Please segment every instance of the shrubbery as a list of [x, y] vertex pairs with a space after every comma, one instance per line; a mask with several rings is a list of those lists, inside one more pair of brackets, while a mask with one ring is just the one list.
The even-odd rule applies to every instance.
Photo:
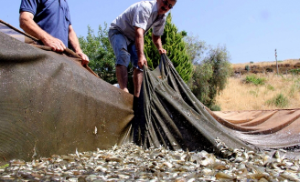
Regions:
[[218, 105], [214, 105], [210, 107], [210, 110], [213, 111], [221, 111], [221, 107]]
[[300, 72], [300, 68], [296, 69], [289, 70], [290, 73], [295, 74], [299, 74]]
[[271, 68], [266, 68], [266, 72], [273, 72], [273, 69]]
[[286, 108], [284, 107], [288, 106], [289, 100], [288, 102], [288, 98], [284, 96], [284, 95], [280, 93], [281, 94], [279, 94], [275, 97], [267, 101], [266, 104], [271, 105], [275, 105], [277, 107], [282, 108]]
[[250, 75], [246, 76], [245, 82], [247, 83], [251, 83], [255, 85], [261, 85], [265, 84], [266, 80], [265, 78], [260, 78], [255, 75]]
[[250, 67], [251, 66], [247, 65], [245, 66], [245, 70], [249, 72], [250, 71]]
[[268, 84], [267, 87], [268, 90], [275, 91], [275, 89], [272, 85]]
[[108, 27], [106, 23], [105, 22], [103, 27], [100, 25], [97, 33], [95, 33], [93, 29], [91, 29], [88, 25], [88, 34], [86, 37], [80, 36], [79, 39], [80, 44], [83, 51], [89, 58], [90, 62], [89, 63], [90, 68], [95, 72], [104, 80], [107, 82], [112, 83], [112, 84], [117, 82], [117, 80], [115, 74], [115, 56], [112, 48], [109, 41], [108, 34]]
[[220, 109], [215, 104], [215, 99], [218, 93], [224, 89], [227, 82], [227, 80], [230, 75], [232, 70], [231, 71], [229, 60], [228, 53], [225, 47], [221, 48], [219, 47], [211, 50], [209, 55], [198, 65], [196, 65], [192, 79], [189, 83], [192, 91], [195, 96], [206, 106], [212, 110]]

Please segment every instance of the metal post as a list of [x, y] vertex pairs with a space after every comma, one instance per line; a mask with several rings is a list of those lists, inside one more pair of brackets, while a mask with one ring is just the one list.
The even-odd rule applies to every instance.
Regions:
[[275, 57], [277, 70], [277, 76], [279, 73], [278, 67], [277, 56], [277, 50], [275, 48]]

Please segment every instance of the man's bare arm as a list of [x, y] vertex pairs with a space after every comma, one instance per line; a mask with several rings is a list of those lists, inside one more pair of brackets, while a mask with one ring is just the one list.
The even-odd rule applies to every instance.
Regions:
[[62, 41], [52, 36], [40, 28], [33, 20], [34, 16], [32, 13], [28, 12], [21, 12], [20, 15], [19, 19], [20, 23], [20, 27], [27, 33], [37, 38], [43, 42], [44, 44], [45, 45], [51, 47], [53, 51], [63, 52], [66, 48]]
[[138, 65], [142, 70], [144, 64], [145, 65], [147, 66], [147, 61], [144, 54], [144, 30], [141, 28], [136, 27], [135, 30], [135, 35], [136, 35], [135, 39], [135, 43], [138, 55]]
[[80, 46], [77, 35], [76, 34], [71, 24], [69, 27], [69, 42], [74, 49], [76, 53], [80, 56], [82, 60], [82, 64], [85, 65], [87, 65], [89, 63], [89, 59], [87, 55], [85, 55], [80, 47]]
[[152, 34], [152, 38], [153, 42], [157, 48], [160, 54], [166, 54], [167, 52], [164, 48], [163, 50], [161, 39], [161, 37], [160, 36], [156, 36]]

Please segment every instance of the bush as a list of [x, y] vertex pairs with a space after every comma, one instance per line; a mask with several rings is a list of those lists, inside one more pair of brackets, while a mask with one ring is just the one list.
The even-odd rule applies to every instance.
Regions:
[[299, 74], [300, 72], [300, 68], [296, 69], [293, 69], [289, 70], [290, 73], [295, 74]]
[[109, 41], [108, 34], [109, 29], [106, 23], [104, 23], [104, 26], [99, 26], [98, 31], [96, 34], [92, 28], [88, 26], [88, 34], [86, 37], [80, 36], [79, 39], [80, 44], [83, 52], [88, 56], [90, 61], [89, 64], [90, 68], [100, 76], [100, 78], [104, 80], [109, 83], [113, 84], [117, 82], [117, 79], [115, 73], [115, 56], [112, 48]]
[[254, 64], [254, 62], [252, 61], [250, 61], [250, 64]]
[[294, 97], [294, 96], [296, 92], [296, 88], [294, 84], [290, 89], [288, 93], [289, 97]]
[[258, 93], [259, 93], [257, 89], [257, 91], [251, 90], [250, 89], [249, 94], [250, 94], [256, 97], [258, 97]]
[[269, 72], [273, 72], [273, 69], [271, 68], [266, 68], [266, 71]]
[[245, 67], [245, 71], [246, 69], [249, 73], [250, 70], [250, 67], [251, 66], [247, 65]]
[[250, 76], [246, 76], [245, 82], [248, 83], [253, 83], [255, 85], [261, 85], [265, 84], [266, 80], [265, 78], [260, 78], [255, 75], [248, 75]]
[[221, 107], [218, 105], [212, 105], [210, 108], [211, 111], [221, 111]]
[[298, 78], [298, 79], [294, 81], [294, 86], [296, 87], [297, 91], [300, 91], [300, 78]]
[[294, 97], [296, 93], [297, 95], [300, 90], [300, 80], [298, 79], [294, 81], [294, 83], [291, 87], [289, 93], [289, 97]]
[[275, 89], [272, 85], [268, 84], [267, 87], [268, 90], [274, 91]]
[[192, 78], [189, 82], [189, 85], [193, 93], [203, 104], [209, 108], [213, 107], [215, 104], [215, 99], [217, 95], [224, 89], [227, 82], [227, 80], [230, 75], [232, 70], [230, 66], [228, 52], [225, 47], [219, 47], [210, 50], [209, 54], [200, 64], [195, 66], [194, 71]]
[[281, 93], [279, 94], [275, 97], [271, 99], [266, 102], [268, 105], [275, 105], [276, 107], [283, 108], [287, 106], [289, 102], [287, 98], [282, 94]]

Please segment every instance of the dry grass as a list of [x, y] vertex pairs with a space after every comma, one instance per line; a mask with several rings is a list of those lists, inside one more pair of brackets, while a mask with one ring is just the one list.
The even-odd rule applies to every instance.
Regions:
[[300, 76], [290, 75], [284, 75], [278, 76], [275, 74], [258, 74], [257, 76], [261, 78], [263, 77], [266, 78], [266, 83], [263, 85], [256, 86], [253, 84], [247, 84], [243, 82], [247, 75], [243, 75], [239, 78], [231, 77], [226, 87], [220, 95], [216, 99], [217, 103], [221, 108], [222, 111], [252, 110], [254, 110], [283, 109], [275, 105], [270, 105], [266, 103], [268, 100], [273, 99], [281, 93], [288, 101], [288, 105], [284, 108], [300, 108]]

